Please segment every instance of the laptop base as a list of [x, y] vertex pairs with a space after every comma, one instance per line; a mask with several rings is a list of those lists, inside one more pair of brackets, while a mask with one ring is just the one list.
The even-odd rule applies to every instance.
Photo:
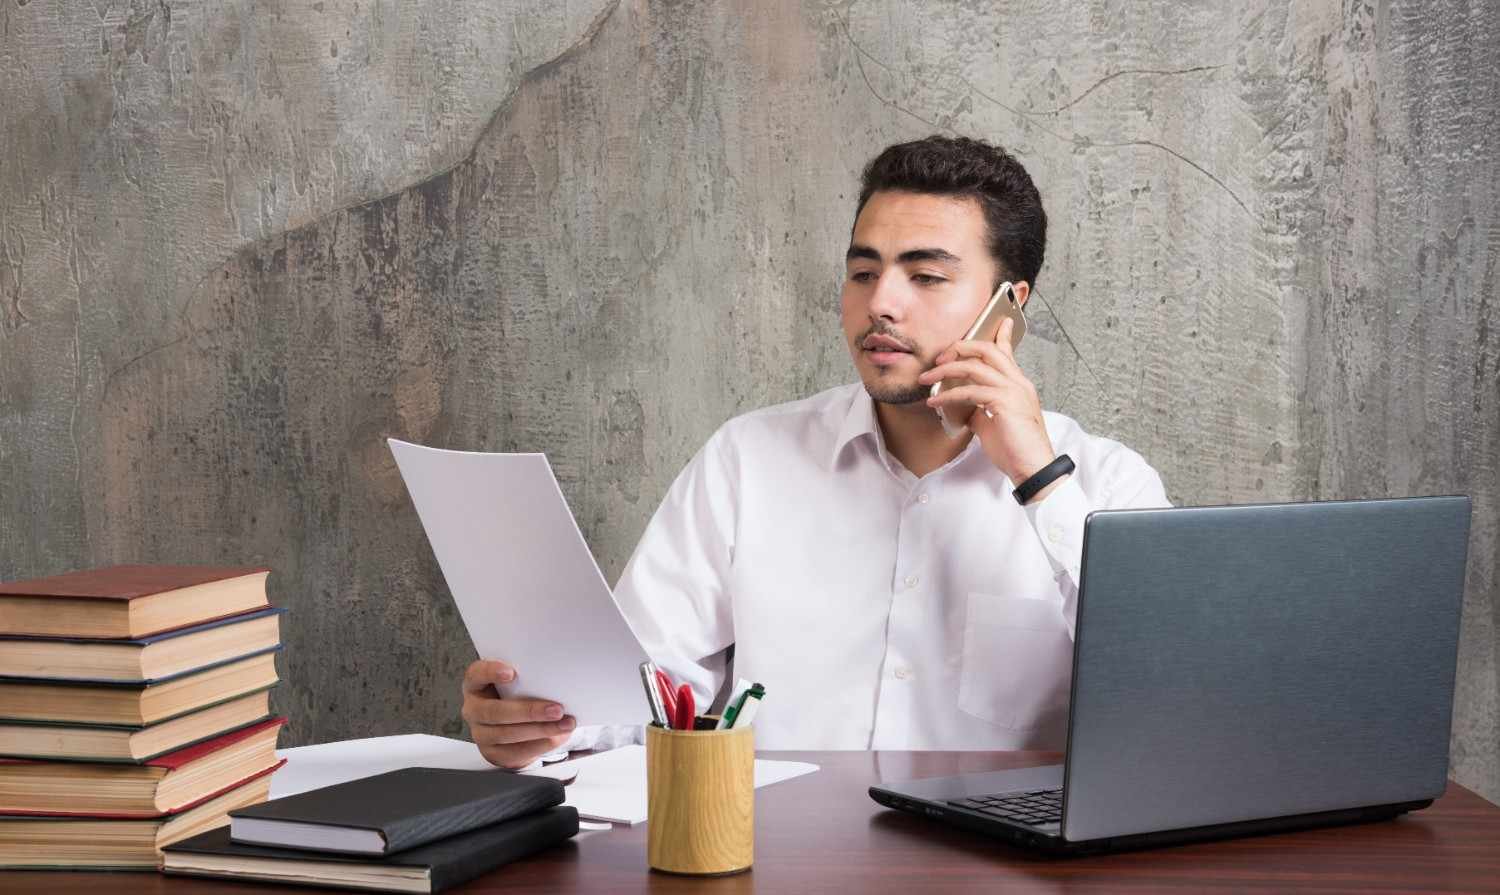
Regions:
[[949, 805], [901, 795], [873, 785], [868, 792], [873, 800], [884, 806], [924, 816], [944, 824], [1001, 839], [1019, 847], [1049, 857], [1075, 857], [1186, 844], [1216, 840], [1390, 820], [1404, 813], [1430, 806], [1432, 799], [1409, 802], [1245, 821], [1178, 830], [1155, 832], [1076, 842], [1067, 841], [1060, 836], [994, 819]]

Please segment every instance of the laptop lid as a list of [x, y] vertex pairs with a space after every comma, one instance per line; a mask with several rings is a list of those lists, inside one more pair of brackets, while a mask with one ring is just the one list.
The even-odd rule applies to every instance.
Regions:
[[1452, 704], [1471, 505], [1466, 495], [1374, 500], [1092, 512], [1085, 523], [1064, 798], [1063, 836], [1073, 841], [1433, 798], [1445, 789]]

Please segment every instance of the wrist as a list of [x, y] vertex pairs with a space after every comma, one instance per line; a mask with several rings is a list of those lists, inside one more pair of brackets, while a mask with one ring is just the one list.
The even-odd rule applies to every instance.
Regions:
[[1057, 455], [1049, 452], [1045, 455], [1027, 459], [1006, 472], [1007, 476], [1013, 484], [1013, 487], [1018, 487], [1039, 472], [1055, 459]]
[[1025, 506], [1032, 506], [1040, 503], [1046, 499], [1048, 495], [1059, 488], [1071, 477], [1071, 473], [1059, 477], [1036, 493], [1030, 499], [1026, 501]]
[[1015, 485], [1013, 495], [1019, 504], [1024, 506], [1034, 502], [1059, 485], [1064, 478], [1077, 468], [1069, 456], [1064, 452]]

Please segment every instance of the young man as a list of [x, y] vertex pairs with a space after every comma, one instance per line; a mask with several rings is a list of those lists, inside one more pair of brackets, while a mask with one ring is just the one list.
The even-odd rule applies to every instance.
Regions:
[[[842, 297], [842, 332], [862, 381], [730, 419], [714, 433], [674, 481], [623, 572], [614, 596], [649, 655], [706, 706], [724, 681], [726, 648], [734, 646], [735, 676], [763, 683], [767, 694], [755, 720], [758, 749], [1063, 749], [1065, 742], [1073, 630], [1085, 515], [1096, 508], [1168, 506], [1159, 476], [1137, 453], [1040, 407], [1037, 392], [1010, 350], [1008, 321], [993, 344], [959, 341], [1001, 282], [1011, 280], [1023, 305], [1043, 260], [1046, 220], [1038, 192], [1022, 166], [1006, 152], [981, 141], [935, 137], [889, 147], [864, 168]], [[521, 768], [546, 752], [628, 740], [637, 728], [575, 728], [564, 707], [544, 699], [499, 699], [493, 686], [526, 674], [499, 661], [479, 660], [465, 673], [463, 714], [482, 753], [496, 765]], [[967, 421], [968, 431], [951, 440], [934, 411], [937, 405]], [[930, 401], [930, 386], [939, 379], [968, 380]]]

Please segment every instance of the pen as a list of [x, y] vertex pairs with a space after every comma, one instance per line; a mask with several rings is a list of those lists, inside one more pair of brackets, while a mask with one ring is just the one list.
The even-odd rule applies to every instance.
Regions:
[[690, 731], [694, 729], [696, 713], [695, 699], [688, 683], [681, 684], [676, 696], [677, 718], [676, 729]]
[[646, 692], [649, 707], [653, 722], [661, 727], [670, 727], [670, 723], [666, 715], [665, 707], [662, 702], [656, 679], [656, 670], [653, 662], [647, 661], [640, 664], [639, 669]]
[[752, 685], [746, 690], [740, 693], [737, 699], [727, 706], [722, 717], [722, 725], [725, 729], [734, 727], [738, 715], [750, 693], [758, 690], [763, 694], [765, 689], [757, 683]]
[[743, 699], [744, 693], [750, 689], [751, 682], [743, 678], [739, 678], [730, 693], [715, 729], [728, 729], [731, 725], [736, 711]]
[[666, 673], [658, 668], [654, 671], [657, 684], [657, 689], [664, 708], [665, 726], [670, 729], [675, 729], [678, 710], [675, 693], [671, 679]]
[[760, 684], [756, 684], [747, 692], [735, 717], [732, 725], [734, 729], [751, 726], [754, 717], [764, 697], [764, 689]]

